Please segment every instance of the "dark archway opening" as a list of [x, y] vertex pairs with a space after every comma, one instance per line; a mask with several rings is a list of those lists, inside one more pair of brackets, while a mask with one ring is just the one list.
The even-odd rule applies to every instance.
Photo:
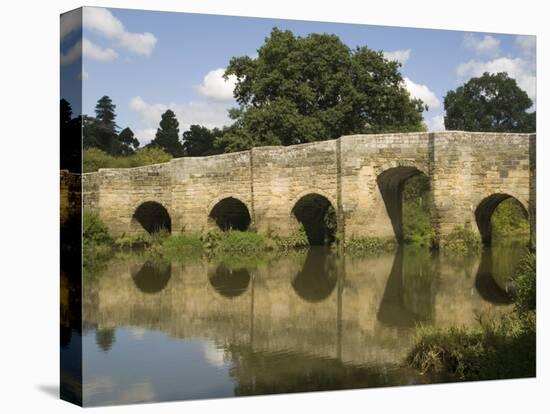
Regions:
[[479, 229], [482, 241], [485, 246], [491, 246], [494, 236], [498, 234], [502, 236], [508, 234], [512, 236], [524, 233], [527, 238], [529, 232], [528, 213], [524, 206], [518, 200], [506, 193], [495, 193], [483, 199], [476, 209], [475, 214], [476, 222]]
[[132, 218], [132, 222], [138, 224], [146, 231], [150, 234], [153, 234], [160, 231], [164, 231], [171, 232], [171, 218], [166, 208], [159, 203], [153, 201], [149, 201], [141, 204], [134, 213]]
[[336, 216], [334, 208], [330, 202], [326, 197], [315, 193], [311, 193], [300, 198], [293, 208], [292, 212], [296, 218], [303, 226], [310, 245], [314, 246], [331, 245], [336, 239], [336, 232], [337, 228], [336, 221]]
[[146, 261], [137, 272], [131, 271], [132, 278], [137, 288], [142, 292], [148, 294], [154, 294], [163, 290], [167, 285], [171, 277], [171, 263], [155, 263], [150, 261]]
[[432, 233], [430, 191], [430, 182], [428, 176], [415, 167], [400, 166], [383, 171], [377, 178], [378, 186], [394, 231], [397, 242], [401, 244], [407, 242], [424, 245], [432, 245]]
[[247, 230], [251, 222], [251, 218], [247, 207], [244, 203], [237, 199], [232, 197], [221, 199], [212, 209], [209, 216], [217, 225], [222, 231], [236, 230], [243, 231]]
[[227, 298], [234, 298], [244, 293], [247, 289], [251, 280], [250, 272], [245, 268], [233, 269], [222, 263], [209, 276], [209, 281], [211, 285], [218, 293]]
[[292, 282], [293, 288], [300, 298], [308, 302], [313, 303], [321, 302], [328, 298], [335, 289], [337, 282], [337, 270], [335, 257], [330, 253], [329, 249], [321, 247], [314, 247], [308, 250], [307, 256], [301, 271], [296, 276]]

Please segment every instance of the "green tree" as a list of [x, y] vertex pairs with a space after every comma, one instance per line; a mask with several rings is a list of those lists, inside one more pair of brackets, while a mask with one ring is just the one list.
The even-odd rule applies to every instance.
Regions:
[[115, 121], [116, 115], [115, 111], [116, 107], [108, 96], [102, 96], [97, 102], [95, 109], [95, 117], [84, 116], [83, 134], [84, 132], [84, 148], [98, 148], [111, 155], [119, 155], [121, 146], [119, 142], [117, 133], [118, 127]]
[[95, 107], [96, 120], [102, 124], [102, 126], [108, 129], [113, 133], [117, 132], [118, 127], [115, 122], [116, 115], [115, 113], [116, 105], [113, 104], [111, 98], [105, 95], [98, 100]]
[[284, 31], [274, 28], [258, 51], [257, 59], [246, 56], [232, 58], [225, 72], [225, 78], [235, 74], [237, 81], [234, 94], [240, 108], [231, 111], [230, 116], [235, 122], [216, 143], [216, 148], [226, 151], [245, 149], [258, 145], [280, 144], [285, 145], [335, 138], [346, 134], [414, 131], [423, 130], [422, 114], [423, 106], [420, 100], [412, 99], [403, 84], [398, 62], [385, 60], [381, 51], [374, 51], [366, 47], [348, 48], [336, 35], [322, 34], [311, 34], [306, 37], [297, 37], [290, 31]]
[[215, 154], [217, 152], [214, 146], [215, 139], [222, 136], [222, 131], [217, 128], [211, 130], [205, 127], [198, 125], [191, 125], [188, 131], [183, 132], [183, 151], [186, 156], [202, 156]]
[[179, 124], [174, 112], [169, 109], [163, 113], [161, 117], [160, 126], [157, 130], [156, 135], [149, 145], [155, 147], [159, 147], [175, 157], [179, 157], [183, 155], [183, 146], [179, 139]]
[[534, 104], [527, 94], [518, 86], [515, 79], [509, 77], [507, 73], [490, 74], [486, 72], [481, 77], [473, 78], [455, 90], [447, 93], [444, 100], [446, 115], [444, 120], [446, 130], [457, 130], [491, 132], [536, 132], [536, 112], [526, 112]]
[[119, 155], [126, 156], [134, 154], [135, 150], [139, 147], [139, 141], [134, 135], [133, 131], [127, 127], [121, 131], [118, 135], [118, 139], [120, 147], [118, 151]]

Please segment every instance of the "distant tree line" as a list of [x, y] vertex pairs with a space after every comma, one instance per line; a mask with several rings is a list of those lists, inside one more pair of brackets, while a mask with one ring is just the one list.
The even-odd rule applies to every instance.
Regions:
[[[342, 135], [393, 132], [426, 131], [422, 113], [428, 107], [420, 100], [412, 97], [405, 88], [399, 62], [385, 59], [383, 53], [365, 47], [349, 48], [337, 36], [328, 34], [312, 34], [302, 37], [274, 28], [258, 51], [257, 57], [244, 56], [231, 58], [224, 77], [235, 76], [237, 80], [234, 93], [238, 106], [229, 110], [232, 125], [212, 129], [199, 125], [192, 125], [180, 134], [179, 122], [171, 108], [162, 114], [155, 137], [145, 148], [158, 148], [173, 157], [202, 156], [243, 150], [262, 145], [289, 145], [337, 138]], [[535, 132], [536, 111], [528, 112], [534, 103], [507, 73], [485, 74], [478, 78], [473, 78], [455, 90], [449, 91], [444, 98], [446, 129], [455, 130], [509, 132]], [[96, 148], [113, 157], [131, 156], [142, 150], [138, 139], [130, 128], [121, 129], [116, 123], [116, 107], [107, 95], [97, 101], [94, 117], [82, 116], [82, 124], [85, 149]], [[62, 124], [70, 123], [66, 101], [62, 105]]]

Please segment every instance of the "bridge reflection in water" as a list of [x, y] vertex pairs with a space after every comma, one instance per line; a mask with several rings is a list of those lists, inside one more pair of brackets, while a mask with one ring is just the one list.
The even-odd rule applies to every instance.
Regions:
[[400, 248], [394, 253], [362, 258], [339, 257], [328, 249], [320, 247], [287, 256], [216, 262], [203, 259], [182, 264], [113, 260], [102, 275], [85, 284], [84, 322], [84, 400], [88, 405], [131, 402], [137, 386], [140, 390], [138, 400], [164, 400], [367, 387], [437, 381], [399, 366], [412, 344], [415, 324], [422, 323], [442, 327], [475, 326], [477, 312], [506, 310], [510, 308], [505, 277], [494, 272], [507, 273], [519, 256], [520, 247], [487, 250], [478, 257], [455, 261], [421, 250]]

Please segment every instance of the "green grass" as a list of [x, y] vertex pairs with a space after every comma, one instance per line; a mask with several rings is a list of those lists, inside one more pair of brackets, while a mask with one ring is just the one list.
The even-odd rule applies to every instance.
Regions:
[[346, 241], [345, 246], [345, 252], [355, 256], [361, 256], [372, 255], [387, 252], [391, 252], [395, 250], [397, 246], [395, 241], [386, 239], [364, 237], [362, 238], [352, 238]]
[[513, 312], [500, 316], [478, 315], [479, 326], [475, 329], [456, 328], [442, 329], [430, 327], [418, 327], [415, 342], [405, 362], [425, 373], [430, 372], [444, 373], [457, 380], [478, 380], [531, 377], [536, 375], [536, 262], [535, 255], [529, 252], [524, 258], [515, 275], [516, 291], [514, 298], [515, 307]]
[[115, 157], [117, 156], [112, 156], [96, 148], [89, 148], [84, 150], [83, 155], [83, 169], [84, 173], [97, 171], [101, 168], [129, 168], [154, 164], [166, 162], [170, 160], [172, 156], [159, 148], [150, 147], [137, 150], [133, 155]]

